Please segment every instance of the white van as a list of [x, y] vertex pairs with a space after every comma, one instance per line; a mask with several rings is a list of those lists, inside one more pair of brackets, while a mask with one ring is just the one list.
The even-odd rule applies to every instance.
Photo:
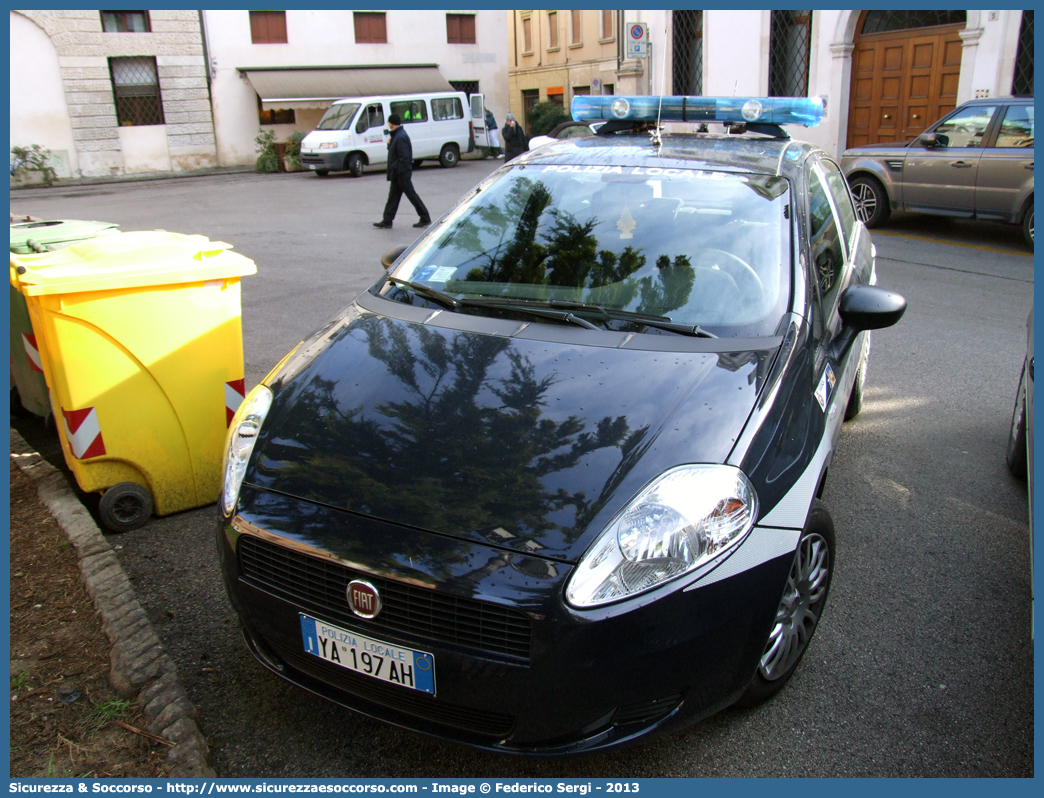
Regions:
[[449, 168], [457, 165], [462, 151], [469, 151], [471, 144], [470, 121], [467, 114], [468, 102], [462, 91], [348, 98], [335, 101], [323, 116], [318, 127], [301, 140], [301, 164], [322, 177], [333, 171], [347, 170], [355, 178], [361, 175], [366, 165], [387, 163], [387, 137], [390, 133], [386, 120], [393, 113], [398, 114], [411, 140], [415, 167], [424, 160], [437, 158], [442, 166]]

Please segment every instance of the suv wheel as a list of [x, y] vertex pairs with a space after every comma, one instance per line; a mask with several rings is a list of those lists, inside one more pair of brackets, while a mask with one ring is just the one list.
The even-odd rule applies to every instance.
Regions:
[[887, 195], [884, 188], [879, 181], [872, 177], [865, 175], [861, 175], [851, 179], [849, 183], [855, 204], [858, 217], [868, 228], [873, 228], [882, 224], [887, 220], [890, 214], [890, 208]]
[[1023, 231], [1025, 239], [1031, 250], [1034, 248], [1034, 206], [1032, 202], [1024, 215], [1023, 222]]

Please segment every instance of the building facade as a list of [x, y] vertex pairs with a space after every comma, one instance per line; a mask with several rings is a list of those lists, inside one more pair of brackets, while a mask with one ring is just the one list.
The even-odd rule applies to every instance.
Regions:
[[308, 133], [334, 99], [359, 93], [393, 93], [457, 88], [468, 93], [483, 92], [492, 108], [508, 107], [504, 11], [492, 11], [164, 11], [11, 11], [11, 146], [40, 145], [51, 151], [59, 177], [114, 175], [254, 164], [257, 154], [255, 139], [261, 131], [273, 130], [280, 141], [295, 131]]
[[[1008, 10], [960, 11], [787, 11], [783, 10], [575, 11], [508, 11], [510, 107], [524, 119], [526, 110], [541, 101], [560, 102], [566, 110], [575, 94], [679, 94], [713, 96], [822, 96], [828, 103], [823, 123], [798, 135], [836, 154], [847, 146], [911, 138], [944, 113], [972, 97], [1033, 94], [1033, 11]], [[648, 56], [642, 59], [625, 58], [625, 35], [631, 22], [645, 22], [649, 30]]]
[[217, 157], [198, 12], [169, 10], [128, 12], [24, 10], [10, 12], [11, 146], [38, 144], [51, 150], [58, 177], [186, 170], [216, 165]]
[[390, 10], [386, 11], [234, 11], [202, 11], [207, 44], [219, 159], [223, 165], [252, 163], [256, 157], [254, 139], [260, 130], [274, 130], [279, 141], [294, 131], [312, 131], [333, 98], [363, 94], [395, 93], [456, 88], [468, 93], [481, 92], [494, 107], [507, 105], [507, 65], [503, 11]]

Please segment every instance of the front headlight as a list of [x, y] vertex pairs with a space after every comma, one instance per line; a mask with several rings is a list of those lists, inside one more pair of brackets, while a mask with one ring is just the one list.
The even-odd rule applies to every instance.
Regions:
[[246, 397], [235, 414], [227, 436], [223, 469], [224, 476], [221, 497], [221, 502], [225, 515], [231, 515], [236, 503], [247, 465], [262, 425], [271, 406], [273, 395], [270, 389], [264, 385], [257, 385]]
[[319, 145], [319, 149], [335, 149], [338, 145], [334, 142], [326, 142]]
[[566, 591], [567, 600], [575, 607], [586, 608], [620, 600], [651, 589], [697, 568], [736, 546], [751, 529], [757, 517], [757, 497], [752, 485], [738, 468], [722, 465], [685, 465], [668, 470], [640, 492], [612, 521], [581, 559], [570, 579]]

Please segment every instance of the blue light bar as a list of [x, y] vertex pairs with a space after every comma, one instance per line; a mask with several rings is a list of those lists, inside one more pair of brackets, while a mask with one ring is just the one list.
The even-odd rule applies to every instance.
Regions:
[[670, 121], [675, 122], [708, 122], [731, 123], [793, 124], [808, 126], [818, 125], [823, 116], [825, 104], [821, 97], [722, 98], [697, 96], [607, 96], [576, 95], [571, 102], [571, 114], [575, 121], [615, 120], [642, 122]]

